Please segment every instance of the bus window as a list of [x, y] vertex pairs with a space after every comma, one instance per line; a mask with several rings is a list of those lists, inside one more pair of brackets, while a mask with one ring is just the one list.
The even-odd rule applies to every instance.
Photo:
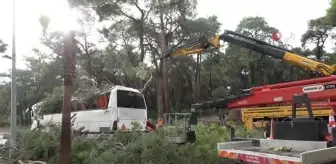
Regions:
[[98, 108], [107, 109], [108, 105], [109, 99], [107, 95], [103, 95], [99, 96], [97, 104]]
[[117, 93], [117, 107], [126, 108], [147, 109], [146, 108], [145, 103], [143, 97], [141, 93], [134, 92], [122, 90], [118, 90]]

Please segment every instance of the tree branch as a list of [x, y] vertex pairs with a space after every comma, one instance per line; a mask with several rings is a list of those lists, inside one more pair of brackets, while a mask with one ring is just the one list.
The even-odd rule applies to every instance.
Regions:
[[120, 13], [133, 21], [137, 21], [137, 19], [127, 14], [120, 9], [119, 8], [119, 12], [122, 12]]
[[150, 79], [146, 82], [144, 86], [140, 91], [142, 93], [147, 89], [149, 85], [153, 80], [153, 75], [152, 73]]
[[154, 50], [155, 53], [159, 56], [160, 56], [160, 54], [158, 50], [158, 49], [153, 46], [152, 42], [149, 41], [148, 37], [147, 35], [146, 40], [151, 49]]
[[153, 59], [155, 59], [155, 55], [154, 52], [156, 52], [159, 56], [159, 54], [158, 50], [154, 48], [154, 47], [151, 43], [147, 37], [146, 40], [148, 44], [148, 45], [151, 49], [152, 53], [153, 62], [155, 66], [157, 72], [159, 72], [159, 68], [157, 62]]
[[148, 18], [149, 14], [152, 9], [152, 7], [149, 7], [151, 8], [147, 11], [146, 15], [145, 15], [143, 20], [146, 20]]
[[181, 39], [177, 44], [172, 47], [172, 49], [174, 49], [180, 45], [185, 39]]
[[97, 52], [99, 50], [95, 49], [93, 51], [88, 54], [89, 55], [91, 55]]
[[137, 2], [134, 2], [134, 4], [141, 13], [142, 18], [145, 14], [143, 10], [143, 9], [140, 8], [138, 4], [138, 0], [135, 1]]
[[81, 43], [81, 42], [77, 40], [77, 42], [83, 50], [85, 53], [86, 49], [85, 51], [85, 45]]
[[181, 25], [177, 25], [175, 29], [171, 31], [173, 32], [172, 33], [176, 32], [177, 30], [180, 26]]
[[26, 161], [24, 162], [20, 160], [18, 160], [18, 163], [21, 164], [47, 164], [45, 162], [39, 161]]
[[120, 20], [110, 26], [109, 29], [111, 30], [115, 28], [116, 28], [116, 26], [120, 24], [120, 23], [124, 21], [125, 20]]

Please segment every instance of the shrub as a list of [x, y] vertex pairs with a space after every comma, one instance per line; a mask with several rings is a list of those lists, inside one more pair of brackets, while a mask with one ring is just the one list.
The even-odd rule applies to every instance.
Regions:
[[[207, 125], [199, 124], [197, 128], [197, 141], [194, 143], [190, 143], [182, 145], [173, 144], [164, 139], [164, 131], [160, 130], [146, 134], [141, 134], [134, 130], [129, 133], [118, 132], [114, 135], [101, 135], [98, 137], [92, 138], [80, 136], [74, 136], [72, 142], [72, 164], [93, 164], [97, 163], [102, 164], [115, 164], [119, 163], [134, 164], [152, 164], [156, 163], [165, 164], [177, 163], [192, 164], [215, 163], [219, 160], [217, 154], [216, 146], [218, 142], [226, 142], [229, 138], [229, 134], [227, 129], [215, 124], [209, 126]], [[8, 158], [6, 161], [11, 163], [17, 159], [28, 160], [41, 160], [51, 164], [58, 163], [58, 156], [60, 136], [60, 128], [56, 126], [52, 126], [46, 131], [42, 129], [38, 131], [22, 131], [18, 136], [19, 138], [16, 152], [12, 155], [10, 161]]]

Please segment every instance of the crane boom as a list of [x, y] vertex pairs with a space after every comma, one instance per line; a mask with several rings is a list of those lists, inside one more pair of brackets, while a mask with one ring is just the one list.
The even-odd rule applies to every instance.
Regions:
[[328, 65], [305, 57], [297, 54], [289, 50], [275, 46], [258, 39], [254, 38], [229, 30], [225, 30], [223, 34], [208, 38], [204, 36], [200, 37], [198, 41], [194, 41], [190, 43], [176, 48], [170, 52], [164, 57], [195, 54], [205, 52], [208, 48], [213, 48], [220, 49], [220, 41], [222, 41], [237, 45], [269, 56], [274, 58], [279, 59], [291, 64], [304, 68], [304, 69], [320, 73], [325, 76], [329, 76], [336, 73], [336, 65]]

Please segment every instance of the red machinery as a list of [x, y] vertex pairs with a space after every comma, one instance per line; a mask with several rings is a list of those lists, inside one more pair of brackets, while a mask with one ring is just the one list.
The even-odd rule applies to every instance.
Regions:
[[[308, 97], [311, 102], [312, 106], [336, 106], [336, 76], [328, 76], [330, 77], [325, 77], [313, 79], [297, 81], [294, 82], [282, 83], [251, 88], [248, 95], [241, 98], [239, 98], [228, 103], [228, 108], [232, 109], [256, 106], [262, 106], [276, 104], [291, 104], [292, 100], [292, 96], [295, 94], [300, 94], [307, 93]], [[334, 110], [336, 111], [335, 107]]]
[[[235, 96], [230, 96], [224, 99], [205, 102], [192, 105], [192, 113], [197, 113], [197, 109], [211, 109], [215, 108], [228, 109], [235, 109], [259, 107], [265, 108], [265, 110], [271, 106], [292, 106], [292, 111], [296, 111], [295, 108], [305, 102], [307, 109], [313, 106], [332, 106], [335, 113], [336, 109], [336, 96], [336, 65], [328, 65], [318, 61], [312, 60], [286, 49], [272, 45], [260, 40], [231, 31], [226, 30], [223, 34], [208, 38], [209, 37], [202, 37], [197, 40], [176, 48], [161, 58], [164, 58], [172, 56], [187, 55], [205, 52], [210, 48], [220, 48], [220, 41], [228, 42], [228, 43], [240, 46], [247, 49], [255, 51], [260, 53], [289, 63], [294, 65], [299, 66], [316, 74], [326, 76], [326, 77], [271, 85], [251, 88], [247, 94]], [[316, 120], [312, 113], [309, 113], [310, 118], [300, 120], [295, 117], [290, 118], [290, 121], [277, 121], [278, 128], [274, 129], [282, 130], [280, 134], [288, 130], [309, 132], [315, 127], [315, 131], [312, 132], [314, 136], [315, 133], [319, 135], [319, 140], [325, 137], [324, 131], [327, 124], [324, 120]], [[295, 140], [303, 139], [305, 135], [297, 138], [293, 134]], [[197, 121], [196, 115], [192, 118]], [[304, 99], [299, 98], [299, 97], [304, 95]], [[294, 126], [294, 123], [298, 125], [300, 126]], [[294, 100], [301, 100], [297, 102]]]

